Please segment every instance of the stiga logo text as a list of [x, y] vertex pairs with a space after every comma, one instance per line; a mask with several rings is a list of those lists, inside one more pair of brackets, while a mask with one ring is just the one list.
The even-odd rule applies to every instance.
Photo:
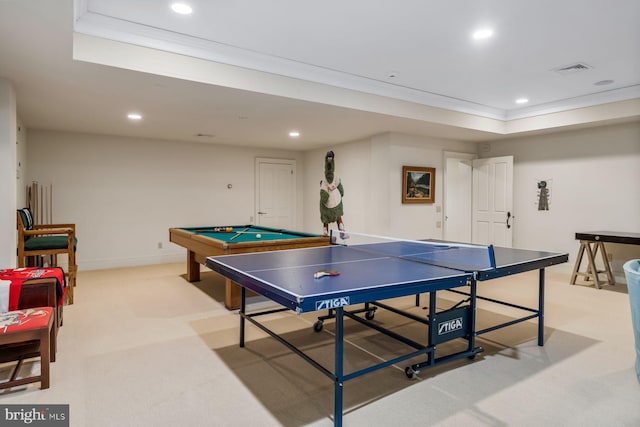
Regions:
[[459, 330], [463, 328], [463, 321], [461, 317], [440, 323], [438, 327], [438, 335], [442, 335], [453, 332]]
[[350, 304], [350, 297], [341, 297], [339, 298], [332, 299], [320, 301], [316, 301], [316, 310], [331, 309], [346, 306]]
[[22, 426], [27, 425], [47, 427], [69, 427], [69, 405], [0, 405], [0, 425], [5, 426]]

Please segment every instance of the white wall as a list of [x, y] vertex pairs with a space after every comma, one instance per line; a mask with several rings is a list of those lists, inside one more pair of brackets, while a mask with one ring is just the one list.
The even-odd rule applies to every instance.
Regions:
[[[389, 185], [391, 192], [389, 203], [390, 228], [392, 235], [412, 239], [432, 238], [439, 239], [443, 238], [443, 215], [444, 151], [452, 151], [470, 153], [475, 153], [477, 144], [446, 140], [421, 138], [413, 136], [398, 134], [393, 134], [388, 160], [390, 167], [388, 173]], [[402, 184], [402, 169], [403, 165], [414, 166], [436, 167], [435, 186], [435, 204], [402, 204], [401, 194]]]
[[[29, 130], [26, 183], [34, 180], [54, 186], [54, 222], [73, 222], [77, 224], [80, 243], [78, 256], [80, 270], [183, 260], [184, 250], [168, 242], [168, 227], [206, 225], [248, 222], [254, 211], [254, 157], [271, 157], [297, 159], [298, 211], [297, 229], [317, 233], [321, 231], [319, 215], [319, 183], [322, 178], [325, 152], [330, 149], [336, 154], [336, 172], [341, 176], [345, 190], [344, 205], [347, 230], [409, 238], [441, 238], [443, 230], [435, 225], [443, 216], [435, 209], [443, 203], [443, 151], [476, 152], [476, 144], [389, 133], [307, 152], [294, 152], [237, 148], [213, 145]], [[631, 123], [498, 141], [480, 145], [489, 149], [478, 153], [483, 157], [514, 155], [514, 206], [516, 218], [513, 246], [571, 253], [570, 263], [562, 267], [571, 269], [578, 247], [574, 232], [604, 229], [640, 232], [640, 196], [631, 185], [640, 182], [640, 123]], [[401, 204], [402, 165], [436, 167], [436, 204]], [[535, 207], [538, 179], [552, 179], [551, 211], [539, 212]], [[622, 260], [640, 256], [638, 247], [610, 245], [618, 274]], [[158, 242], [162, 242], [164, 249], [157, 249]]]
[[27, 130], [24, 126], [23, 122], [18, 118], [17, 122], [16, 155], [16, 170], [17, 174], [16, 187], [17, 194], [16, 195], [16, 204], [17, 208], [22, 208], [27, 206], [26, 188], [28, 184], [26, 180], [27, 174]]
[[16, 163], [17, 118], [16, 109], [16, 98], [14, 88], [8, 80], [0, 78], [0, 202], [0, 268], [10, 268], [16, 266], [16, 178], [17, 174]]
[[[442, 228], [436, 227], [436, 222], [442, 221], [442, 212], [436, 212], [436, 206], [442, 206], [443, 154], [444, 150], [476, 153], [476, 144], [431, 138], [427, 138], [394, 133], [386, 133], [366, 139], [327, 147], [323, 149], [310, 151], [305, 154], [306, 173], [304, 194], [305, 200], [304, 226], [320, 231], [321, 227], [319, 216], [319, 184], [323, 176], [324, 157], [329, 148], [335, 152], [336, 172], [341, 177], [345, 192], [343, 201], [345, 213], [344, 219], [347, 230], [364, 233], [416, 239], [425, 238], [442, 238]], [[402, 169], [403, 165], [436, 167], [435, 204], [402, 204]]]
[[[248, 223], [254, 214], [254, 171], [255, 157], [267, 157], [296, 159], [300, 170], [305, 169], [301, 153], [284, 151], [235, 148], [215, 145], [128, 138], [34, 130], [30, 130], [28, 149], [28, 182], [35, 180], [42, 185], [53, 184], [53, 222], [75, 222], [79, 241], [77, 258], [80, 270], [181, 261], [185, 260], [185, 249], [168, 242], [169, 227], [241, 224]], [[302, 212], [302, 198], [300, 194], [304, 181], [299, 175], [297, 212]], [[298, 214], [296, 229], [302, 227], [302, 214]], [[162, 243], [163, 248], [158, 250], [158, 243]], [[226, 185], [232, 184], [231, 191]]]
[[[634, 232], [640, 233], [640, 145], [640, 122], [623, 124], [497, 141], [484, 145], [490, 149], [480, 153], [482, 157], [514, 155], [514, 247], [570, 252], [570, 261], [565, 267], [572, 268], [580, 244], [574, 240], [576, 232], [605, 230]], [[621, 264], [626, 260], [640, 257], [640, 247], [625, 245], [607, 245], [607, 251], [613, 253], [616, 276], [622, 276]], [[538, 211], [536, 202], [537, 182], [542, 179], [552, 180], [550, 211]]]
[[[476, 152], [482, 157], [514, 155], [514, 210], [515, 216], [514, 247], [570, 253], [570, 261], [559, 268], [568, 271], [572, 270], [579, 245], [574, 239], [576, 231], [614, 230], [640, 232], [640, 193], [633, 187], [640, 183], [640, 123], [636, 122], [496, 141], [478, 146], [468, 143], [389, 133], [362, 140], [331, 146], [305, 153], [306, 166], [304, 196], [304, 224], [308, 230], [318, 232], [321, 228], [318, 209], [320, 180], [323, 176], [323, 162], [326, 151], [332, 149], [336, 156], [336, 171], [341, 176], [345, 190], [344, 205], [347, 230], [409, 238], [442, 238], [443, 228], [436, 228], [436, 221], [443, 221], [442, 214], [435, 211], [437, 206], [443, 206], [443, 151]], [[429, 205], [401, 203], [402, 165], [436, 167], [436, 203]], [[626, 260], [640, 257], [640, 247], [625, 245], [607, 245], [607, 250], [614, 256], [613, 265], [618, 279], [623, 276], [621, 265]], [[552, 180], [551, 211], [543, 212], [537, 210], [537, 182], [541, 179]]]

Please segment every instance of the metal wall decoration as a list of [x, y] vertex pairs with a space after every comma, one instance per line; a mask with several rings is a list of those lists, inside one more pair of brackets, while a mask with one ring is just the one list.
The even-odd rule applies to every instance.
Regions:
[[551, 189], [552, 179], [538, 179], [537, 182], [537, 200], [536, 202], [538, 211], [546, 211], [550, 210], [551, 198]]

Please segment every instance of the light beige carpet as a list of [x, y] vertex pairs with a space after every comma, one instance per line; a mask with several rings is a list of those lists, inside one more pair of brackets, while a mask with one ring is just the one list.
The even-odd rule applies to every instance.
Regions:
[[[238, 315], [223, 308], [224, 285], [219, 276], [203, 269], [202, 281], [193, 285], [185, 280], [183, 263], [79, 273], [75, 305], [65, 307], [65, 322], [60, 332], [58, 358], [52, 366], [51, 389], [41, 391], [36, 383], [0, 393], [0, 403], [70, 404], [71, 426], [331, 426], [333, 409], [333, 385], [330, 379], [261, 331], [248, 323], [246, 348], [238, 348]], [[486, 350], [474, 360], [463, 360], [421, 371], [414, 381], [404, 375], [405, 362], [347, 382], [344, 395], [346, 426], [640, 426], [640, 388], [633, 370], [633, 342], [628, 298], [623, 284], [598, 290], [589, 287], [568, 285], [568, 275], [548, 271], [547, 280], [545, 347], [536, 346], [537, 326], [530, 321], [484, 335], [476, 342]], [[322, 332], [313, 332], [314, 313], [296, 316], [290, 313], [269, 315], [268, 324], [329, 368], [333, 362], [333, 322], [328, 320]], [[354, 322], [346, 322], [346, 371], [362, 368], [373, 361], [401, 353], [407, 348]], [[481, 284], [480, 294], [535, 306], [538, 274], [532, 273]], [[424, 342], [425, 327], [379, 309], [374, 320]], [[515, 316], [515, 310], [480, 301], [478, 312], [479, 328]], [[422, 307], [413, 308], [413, 298], [393, 299], [392, 303], [426, 316]], [[459, 296], [440, 292], [437, 307], [448, 308]], [[448, 343], [437, 348], [441, 352], [460, 344]], [[26, 364], [25, 369], [39, 369], [38, 362]], [[255, 297], [253, 307], [268, 305]], [[0, 366], [0, 375], [5, 375], [7, 368]]]

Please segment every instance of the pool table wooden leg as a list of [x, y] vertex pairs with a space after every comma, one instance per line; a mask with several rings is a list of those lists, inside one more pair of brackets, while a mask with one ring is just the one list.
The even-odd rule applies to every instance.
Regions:
[[229, 279], [225, 279], [225, 307], [230, 310], [234, 310], [240, 308], [241, 296], [241, 287], [237, 284]]
[[196, 260], [196, 255], [194, 251], [187, 250], [187, 278], [189, 282], [200, 281], [200, 264]]

